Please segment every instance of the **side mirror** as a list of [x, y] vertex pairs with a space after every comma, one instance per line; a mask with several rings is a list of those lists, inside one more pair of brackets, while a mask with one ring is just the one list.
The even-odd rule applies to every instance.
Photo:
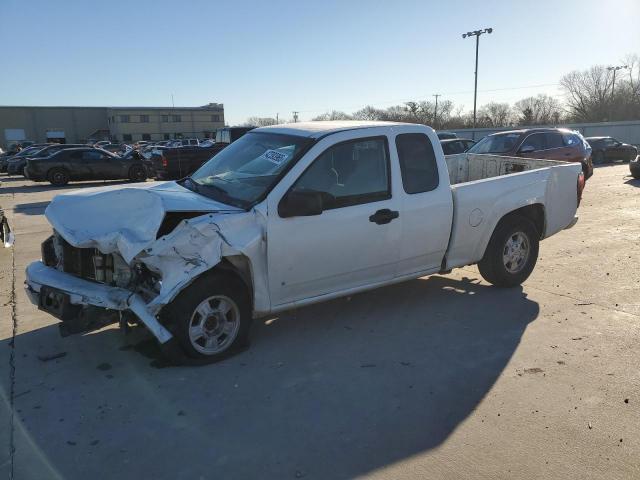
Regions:
[[522, 146], [524, 147], [520, 148], [519, 153], [523, 153], [523, 154], [535, 152], [535, 148], [533, 146], [529, 145], [526, 146]]
[[323, 211], [323, 198], [321, 193], [316, 191], [302, 190], [290, 190], [283, 198], [279, 204], [278, 209], [279, 216], [282, 218], [287, 218], [301, 216], [309, 216], [320, 215]]

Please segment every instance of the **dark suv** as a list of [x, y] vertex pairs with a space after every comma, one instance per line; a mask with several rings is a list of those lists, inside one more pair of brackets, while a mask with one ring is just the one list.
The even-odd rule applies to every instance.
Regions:
[[501, 132], [486, 136], [468, 150], [468, 153], [485, 154], [554, 160], [559, 160], [571, 162], [581, 162], [586, 179], [593, 175], [593, 167], [591, 157], [591, 148], [580, 133], [566, 129], [552, 128], [535, 128]]
[[589, 137], [585, 139], [590, 145], [593, 151], [592, 156], [594, 164], [600, 164], [617, 160], [632, 161], [638, 154], [638, 150], [635, 146], [621, 142], [612, 137], [606, 137]]
[[133, 181], [144, 181], [147, 177], [147, 172], [142, 157], [137, 152], [129, 156], [120, 157], [104, 150], [97, 148], [87, 147], [62, 150], [49, 157], [37, 159], [28, 159], [24, 174], [26, 178], [36, 181], [49, 181], [52, 185], [62, 186], [73, 180], [98, 180], [129, 179]]

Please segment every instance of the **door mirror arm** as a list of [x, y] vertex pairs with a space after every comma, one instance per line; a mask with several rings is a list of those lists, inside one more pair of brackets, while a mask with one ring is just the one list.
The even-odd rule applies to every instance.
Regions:
[[278, 206], [278, 213], [281, 218], [287, 218], [301, 216], [309, 216], [320, 215], [323, 211], [323, 193], [311, 190], [290, 190], [282, 199]]

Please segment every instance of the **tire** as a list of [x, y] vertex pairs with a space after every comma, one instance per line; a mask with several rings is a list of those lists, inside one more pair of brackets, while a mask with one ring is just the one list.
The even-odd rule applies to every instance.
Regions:
[[129, 178], [131, 181], [138, 182], [142, 182], [146, 181], [147, 177], [147, 175], [145, 169], [141, 166], [139, 165], [135, 165], [130, 168], [129, 173]]
[[[244, 283], [231, 274], [218, 272], [211, 272], [203, 275], [185, 289], [168, 305], [161, 311], [161, 320], [174, 335], [186, 358], [195, 360], [201, 363], [209, 363], [224, 359], [240, 351], [247, 346], [252, 318], [252, 309], [248, 291]], [[173, 355], [171, 360], [180, 363], [190, 363]]]
[[55, 186], [62, 186], [66, 185], [69, 181], [69, 175], [68, 171], [62, 168], [54, 168], [48, 172], [47, 177], [50, 183]]
[[[501, 220], [494, 231], [482, 259], [478, 264], [479, 271], [486, 281], [498, 287], [513, 287], [522, 284], [531, 274], [536, 264], [539, 250], [539, 234], [534, 225], [528, 218], [518, 215], [510, 215]], [[522, 248], [512, 248], [520, 244]]]

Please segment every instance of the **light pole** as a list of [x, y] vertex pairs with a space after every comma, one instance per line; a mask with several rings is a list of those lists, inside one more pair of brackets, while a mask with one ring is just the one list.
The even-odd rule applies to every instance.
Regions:
[[434, 127], [438, 128], [437, 127], [437, 115], [438, 101], [438, 97], [442, 95], [438, 94], [434, 94], [433, 97], [435, 97], [434, 119]]
[[473, 31], [462, 34], [463, 39], [468, 37], [475, 36], [476, 38], [476, 49], [475, 62], [475, 66], [474, 101], [474, 109], [473, 118], [474, 138], [475, 136], [476, 119], [477, 103], [477, 90], [478, 68], [478, 59], [479, 43], [479, 39], [482, 34], [487, 33], [491, 34], [494, 28], [485, 28], [485, 29]]
[[612, 90], [612, 97], [613, 99], [615, 86], [616, 73], [618, 70], [625, 69], [629, 69], [628, 65], [619, 65], [621, 66], [617, 66], [607, 67], [607, 70], [612, 71], [613, 71]]

